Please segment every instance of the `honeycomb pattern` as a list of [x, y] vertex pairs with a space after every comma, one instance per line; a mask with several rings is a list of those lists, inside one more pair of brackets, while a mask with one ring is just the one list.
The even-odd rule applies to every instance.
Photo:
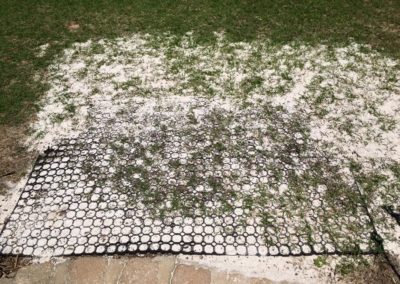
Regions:
[[[0, 250], [2, 255], [15, 254], [39, 256], [44, 254], [56, 256], [66, 255], [150, 252], [238, 255], [302, 255], [328, 253], [374, 252], [377, 248], [372, 240], [370, 222], [352, 186], [347, 185], [344, 197], [338, 192], [334, 202], [327, 199], [329, 182], [299, 190], [301, 183], [293, 184], [290, 174], [299, 170], [306, 172], [316, 168], [326, 170], [335, 168], [320, 163], [326, 158], [315, 147], [311, 146], [300, 126], [298, 117], [291, 118], [277, 110], [266, 114], [265, 107], [245, 106], [229, 110], [204, 99], [197, 99], [184, 104], [164, 102], [151, 108], [148, 115], [141, 110], [147, 102], [143, 99], [129, 102], [129, 110], [115, 116], [107, 112], [107, 105], [92, 111], [89, 126], [79, 137], [62, 141], [39, 157], [23, 192], [0, 237]], [[267, 133], [276, 131], [273, 137]]]

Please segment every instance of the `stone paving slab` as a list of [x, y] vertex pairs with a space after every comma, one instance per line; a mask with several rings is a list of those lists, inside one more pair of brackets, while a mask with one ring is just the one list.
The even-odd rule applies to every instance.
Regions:
[[161, 259], [145, 258], [114, 258], [92, 257], [83, 257], [79, 258], [65, 260], [59, 263], [46, 262], [42, 264], [34, 264], [21, 268], [13, 279], [0, 279], [0, 283], [13, 283], [20, 284], [24, 283], [35, 284], [41, 284], [50, 283], [54, 284], [69, 283], [77, 284], [120, 283], [144, 283], [159, 284], [168, 283], [174, 264], [174, 257], [165, 257]]
[[170, 255], [137, 257], [133, 256], [87, 256], [55, 258], [47, 262], [26, 264], [18, 270], [12, 278], [0, 278], [0, 284], [20, 284], [24, 283], [57, 284], [72, 284], [87, 283], [105, 284], [150, 283], [154, 284], [177, 283], [223, 284], [232, 283], [266, 284], [273, 283], [302, 283], [306, 284], [333, 283], [398, 283], [386, 266], [379, 265], [373, 261], [374, 256], [366, 256], [364, 260], [374, 265], [368, 268], [362, 267], [353, 274], [345, 276], [338, 274], [335, 267], [342, 261], [349, 261], [349, 257], [341, 256], [325, 256], [326, 264], [321, 267], [317, 267], [314, 262], [321, 258], [317, 256], [291, 257], [223, 256]]
[[[185, 259], [180, 256], [136, 257], [113, 257], [91, 256], [83, 256], [60, 259], [43, 263], [30, 264], [19, 269], [14, 278], [0, 278], [0, 284], [80, 284], [88, 284], [92, 283], [99, 284], [112, 284], [147, 283], [156, 284], [175, 283], [206, 284], [247, 283], [252, 284], [285, 283], [277, 279], [285, 279], [290, 283], [317, 283], [329, 279], [330, 269], [316, 270], [310, 263], [304, 264], [308, 269], [304, 274], [295, 260], [284, 262], [279, 266], [273, 265], [266, 259], [260, 262], [248, 259], [235, 259], [240, 262], [236, 265], [229, 258], [217, 261], [226, 263], [226, 269], [218, 269], [214, 267], [209, 267], [193, 263], [186, 263]], [[266, 275], [262, 274], [250, 275], [241, 269], [240, 260], [245, 265], [253, 264], [253, 269], [270, 272]], [[286, 271], [286, 277], [275, 275], [274, 271]]]

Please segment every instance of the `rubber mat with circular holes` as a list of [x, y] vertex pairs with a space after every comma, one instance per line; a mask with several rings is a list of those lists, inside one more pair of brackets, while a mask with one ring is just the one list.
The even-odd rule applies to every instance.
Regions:
[[180, 107], [178, 103], [153, 105], [157, 109], [144, 116], [143, 107], [147, 100], [138, 102], [130, 102], [130, 112], [122, 112], [110, 117], [105, 108], [92, 111], [88, 128], [73, 139], [65, 139], [38, 158], [24, 190], [0, 237], [0, 254], [45, 255], [66, 255], [152, 252], [242, 255], [300, 255], [330, 253], [373, 253], [378, 249], [371, 236], [372, 229], [360, 198], [351, 181], [345, 178], [338, 162], [315, 143], [308, 138], [301, 114], [287, 114], [269, 105], [241, 106], [232, 111], [218, 104], [211, 105], [207, 100], [196, 99]]

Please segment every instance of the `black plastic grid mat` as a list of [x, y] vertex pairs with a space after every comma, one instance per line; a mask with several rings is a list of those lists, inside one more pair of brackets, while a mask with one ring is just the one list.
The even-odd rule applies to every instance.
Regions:
[[[324, 253], [353, 253], [352, 249], [348, 251], [338, 249], [330, 240], [328, 235], [318, 232], [312, 242], [303, 234], [298, 235], [283, 217], [279, 224], [282, 228], [282, 235], [270, 235], [269, 244], [265, 240], [265, 230], [258, 217], [248, 218], [246, 224], [239, 220], [243, 209], [239, 206], [233, 209], [233, 213], [219, 216], [180, 216], [161, 218], [154, 218], [141, 207], [129, 206], [125, 195], [106, 188], [99, 188], [83, 174], [78, 164], [81, 159], [75, 143], [54, 148], [39, 158], [17, 205], [0, 237], [1, 254], [41, 255], [47, 250], [53, 255], [90, 254], [94, 253], [157, 252], [243, 255], [302, 255]], [[364, 245], [363, 253], [375, 252], [374, 243], [370, 241], [370, 232], [367, 225], [366, 230], [355, 240]], [[318, 192], [313, 192], [314, 202], [313, 215], [316, 219], [319, 211], [324, 212], [323, 205], [318, 196]], [[344, 221], [350, 221], [357, 225], [366, 225], [368, 221], [365, 215], [349, 218]]]
[[[0, 252], [4, 255], [66, 255], [153, 252], [234, 255], [289, 255], [375, 253], [378, 249], [373, 237], [371, 225], [357, 192], [350, 183], [346, 189], [350, 194], [333, 196], [333, 200], [327, 198], [327, 188], [323, 186], [310, 186], [298, 194], [295, 186], [275, 183], [280, 172], [276, 171], [287, 157], [271, 155], [280, 149], [263, 148], [261, 142], [244, 130], [218, 127], [222, 117], [204, 116], [202, 126], [196, 126], [197, 131], [186, 131], [176, 125], [184, 120], [161, 116], [150, 122], [156, 127], [144, 136], [135, 136], [130, 139], [116, 135], [106, 129], [116, 126], [115, 118], [102, 114], [93, 117], [99, 122], [75, 139], [65, 140], [39, 157], [17, 204], [0, 236]], [[300, 157], [309, 165], [319, 165], [323, 156], [311, 149], [315, 156]], [[243, 112], [230, 117], [230, 123], [247, 116], [251, 117], [254, 113]], [[290, 161], [282, 166], [282, 174], [293, 172]], [[290, 130], [289, 126], [281, 125], [275, 120], [277, 127]], [[296, 138], [300, 147], [304, 142]], [[188, 115], [184, 119], [194, 119]], [[296, 136], [289, 132], [288, 137]]]

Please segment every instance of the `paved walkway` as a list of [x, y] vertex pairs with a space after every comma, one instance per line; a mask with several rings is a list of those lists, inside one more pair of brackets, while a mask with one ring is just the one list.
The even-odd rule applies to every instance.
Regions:
[[213, 257], [209, 259], [195, 256], [168, 256], [146, 257], [99, 257], [88, 256], [84, 257], [62, 259], [57, 262], [47, 262], [39, 264], [32, 264], [21, 268], [12, 279], [0, 279], [0, 284], [81, 284], [112, 284], [116, 283], [121, 284], [133, 283], [148, 284], [163, 284], [167, 283], [184, 284], [203, 284], [248, 283], [252, 284], [281, 283], [325, 283], [334, 277], [333, 271], [330, 267], [320, 268], [315, 267], [311, 258], [305, 259], [278, 257], [261, 258], [255, 257]]

